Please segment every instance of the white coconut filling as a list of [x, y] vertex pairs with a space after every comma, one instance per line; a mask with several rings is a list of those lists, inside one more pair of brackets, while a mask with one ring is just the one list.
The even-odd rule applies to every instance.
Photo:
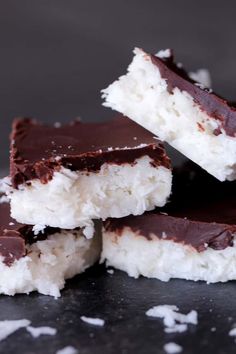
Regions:
[[136, 160], [136, 164], [132, 165], [128, 164], [123, 165], [107, 164], [103, 164], [99, 172], [95, 173], [73, 172], [67, 169], [63, 168], [58, 172], [54, 173], [52, 180], [43, 185], [39, 180], [33, 180], [30, 186], [23, 185], [18, 190], [14, 189], [10, 195], [12, 217], [19, 222], [26, 224], [41, 225], [45, 225], [67, 229], [72, 229], [79, 227], [87, 226], [85, 234], [90, 235], [92, 219], [105, 219], [109, 217], [113, 217], [118, 218], [132, 214], [136, 215], [143, 214], [144, 211], [153, 209], [157, 206], [164, 206], [171, 191], [172, 175], [171, 170], [162, 166], [158, 167], [154, 167], [149, 163], [153, 161], [147, 155]]
[[77, 274], [82, 272], [97, 261], [100, 253], [101, 243], [99, 231], [92, 239], [86, 239], [82, 234], [81, 230], [68, 231], [62, 230], [62, 231], [49, 236], [46, 240], [37, 242], [31, 245], [27, 245], [27, 255], [15, 261], [11, 266], [7, 266], [3, 261], [3, 256], [0, 257], [0, 294], [13, 295], [17, 293], [29, 293], [35, 290], [45, 295], [50, 295], [56, 297], [60, 297], [60, 290], [65, 286], [65, 279], [71, 278]]
[[141, 275], [150, 278], [155, 278], [164, 281], [168, 281], [172, 278], [178, 278], [196, 281], [201, 280], [211, 283], [220, 282], [224, 282], [236, 279], [236, 244], [232, 247], [228, 247], [222, 250], [216, 250], [209, 248], [202, 252], [197, 252], [193, 247], [185, 245], [168, 240], [161, 240], [154, 236], [151, 241], [143, 236], [137, 235], [128, 228], [124, 228], [122, 234], [118, 235], [114, 232], [103, 231], [103, 247], [101, 259], [102, 261], [106, 260], [107, 265], [127, 272], [129, 276], [137, 278]]
[[181, 91], [176, 87], [170, 95], [167, 89], [167, 83], [165, 79], [161, 77], [158, 67], [152, 63], [151, 58], [146, 53], [139, 49], [134, 50], [135, 55], [133, 60], [128, 69], [128, 73], [120, 78], [103, 91], [104, 105], [120, 112], [129, 117], [168, 143], [217, 178], [222, 181], [227, 179], [232, 180], [236, 178], [236, 138], [228, 136], [223, 130], [219, 136], [214, 135], [214, 130], [218, 128], [220, 123], [203, 112], [190, 95], [186, 91]]

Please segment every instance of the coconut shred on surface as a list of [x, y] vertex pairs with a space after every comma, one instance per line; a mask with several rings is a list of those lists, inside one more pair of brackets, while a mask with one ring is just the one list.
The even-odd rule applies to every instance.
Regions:
[[65, 347], [57, 351], [56, 354], [78, 354], [78, 350], [75, 348], [71, 346], [66, 346], [68, 347]]
[[37, 338], [42, 335], [56, 335], [57, 331], [55, 328], [50, 327], [46, 326], [38, 327], [34, 327], [30, 326], [31, 322], [31, 321], [26, 319], [23, 319], [19, 320], [6, 320], [0, 321], [0, 341], [1, 341], [5, 339], [10, 335], [22, 328], [24, 328], [31, 334], [33, 338]]
[[179, 345], [173, 342], [171, 342], [166, 344], [165, 344], [163, 348], [166, 353], [169, 354], [176, 354], [182, 352], [182, 350], [183, 348]]
[[68, 345], [68, 346], [57, 351], [56, 354], [78, 354], [79, 352], [78, 350], [70, 345]]
[[6, 320], [0, 321], [0, 341], [1, 341], [7, 338], [7, 337], [15, 332], [20, 329], [29, 326], [31, 322], [29, 320], [25, 319], [20, 319], [22, 320]]
[[158, 305], [160, 306], [155, 306], [150, 309], [146, 312], [146, 315], [150, 317], [162, 318], [165, 328], [165, 333], [183, 332], [187, 330], [187, 324], [191, 324], [196, 325], [198, 324], [198, 318], [196, 310], [192, 310], [187, 314], [186, 315], [179, 312], [179, 308], [177, 306], [173, 305]]
[[104, 326], [105, 322], [103, 319], [98, 318], [94, 318], [83, 316], [80, 317], [82, 321], [92, 325], [99, 326]]
[[236, 327], [232, 328], [229, 332], [229, 336], [236, 337]]
[[48, 326], [38, 327], [27, 326], [26, 329], [34, 338], [37, 338], [42, 335], [56, 335], [57, 331], [55, 328], [49, 327]]

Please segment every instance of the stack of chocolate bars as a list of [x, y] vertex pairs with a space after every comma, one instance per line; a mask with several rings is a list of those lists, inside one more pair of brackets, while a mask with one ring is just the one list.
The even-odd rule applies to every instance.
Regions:
[[[236, 204], [234, 179], [236, 179], [236, 109], [201, 83], [193, 80], [179, 64], [175, 64], [170, 50], [161, 51], [156, 55], [150, 55], [136, 48], [134, 58], [126, 74], [103, 91], [104, 105], [122, 113], [105, 123], [82, 123], [77, 121], [61, 126], [58, 122], [53, 126], [44, 125], [32, 119], [16, 119], [13, 124], [11, 139], [10, 178], [3, 179], [0, 209], [1, 221], [0, 246], [0, 293], [12, 295], [36, 290], [42, 293], [58, 297], [66, 279], [80, 273], [100, 259], [110, 266], [126, 271], [130, 276], [137, 277], [141, 275], [168, 281], [171, 277], [212, 282], [236, 279], [236, 248], [233, 243], [236, 232]], [[184, 169], [173, 170], [173, 182], [171, 164], [161, 141], [166, 142], [208, 172], [204, 174], [195, 167], [187, 164]]]

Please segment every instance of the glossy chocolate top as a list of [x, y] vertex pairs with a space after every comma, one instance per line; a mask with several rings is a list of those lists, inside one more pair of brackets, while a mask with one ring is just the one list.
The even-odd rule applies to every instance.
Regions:
[[115, 119], [106, 122], [98, 123], [88, 123], [74, 122], [70, 124], [58, 127], [43, 125], [32, 119], [16, 119], [14, 122], [11, 137], [11, 177], [14, 188], [18, 185], [36, 178], [40, 179], [44, 183], [51, 179], [54, 171], [59, 170], [62, 165], [71, 170], [98, 171], [103, 163], [125, 164], [126, 163], [133, 164], [137, 158], [147, 155], [152, 159], [154, 165], [163, 165], [170, 168], [170, 161], [166, 154], [163, 146], [161, 142], [154, 138], [152, 134], [132, 121], [122, 116], [120, 116]]
[[236, 137], [236, 110], [235, 106], [210, 90], [202, 88], [198, 83], [194, 82], [182, 68], [180, 68], [174, 63], [173, 56], [164, 59], [160, 59], [160, 58], [154, 55], [150, 55], [153, 64], [157, 66], [163, 79], [166, 79], [168, 87], [169, 92], [172, 92], [175, 87], [179, 88], [181, 91], [185, 91], [191, 95], [196, 103], [200, 106], [201, 110], [205, 111], [210, 117], [215, 119], [220, 122], [220, 128], [216, 130], [214, 134], [218, 135], [222, 132], [219, 130], [223, 128], [226, 134], [232, 137]]
[[10, 207], [9, 203], [0, 203], [0, 255], [4, 257], [4, 263], [9, 266], [16, 260], [21, 258], [26, 255], [26, 244], [30, 244], [40, 240], [46, 239], [47, 236], [58, 231], [58, 229], [48, 228], [45, 229], [44, 233], [40, 233], [36, 236], [32, 230], [32, 226], [24, 225], [18, 223], [10, 217]]

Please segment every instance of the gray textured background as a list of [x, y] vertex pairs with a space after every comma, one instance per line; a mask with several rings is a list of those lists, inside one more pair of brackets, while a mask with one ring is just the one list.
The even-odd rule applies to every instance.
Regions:
[[235, 64], [236, 58], [236, 43], [235, 38], [236, 26], [236, 1], [182, 0], [175, 1], [159, 0], [138, 1], [132, 0], [25, 0], [0, 0], [0, 117], [1, 147], [0, 152], [1, 166], [6, 166], [8, 159], [8, 138], [12, 117], [21, 115], [38, 117], [41, 121], [67, 121], [79, 115], [85, 120], [99, 120], [112, 114], [108, 109], [102, 108], [99, 91], [124, 71], [131, 58], [131, 51], [134, 46], [139, 46], [151, 51], [156, 51], [162, 48], [171, 47], [175, 49], [178, 58], [190, 69], [209, 67], [213, 76], [213, 86], [217, 91], [231, 99], [235, 98], [236, 76]]

